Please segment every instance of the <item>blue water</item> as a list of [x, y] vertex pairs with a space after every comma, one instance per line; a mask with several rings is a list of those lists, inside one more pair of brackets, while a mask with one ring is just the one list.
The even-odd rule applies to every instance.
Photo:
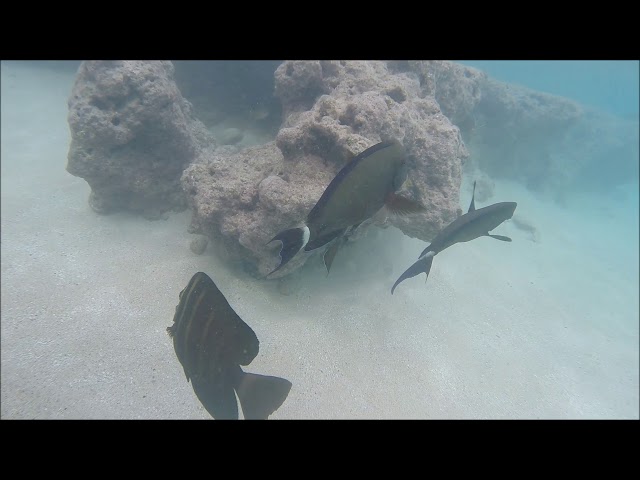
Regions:
[[623, 117], [638, 117], [639, 107], [639, 78], [640, 62], [636, 61], [525, 61], [492, 61], [461, 61], [461, 63], [478, 68], [496, 79], [525, 86], [530, 88], [573, 99], [577, 101]]

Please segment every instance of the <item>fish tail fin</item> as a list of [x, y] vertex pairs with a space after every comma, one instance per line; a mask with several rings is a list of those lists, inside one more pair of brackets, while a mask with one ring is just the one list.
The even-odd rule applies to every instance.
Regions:
[[243, 372], [243, 374], [236, 391], [245, 419], [266, 419], [282, 405], [286, 399], [292, 386], [291, 382], [283, 378]]
[[302, 250], [309, 240], [310, 232], [308, 226], [303, 226], [285, 230], [279, 233], [268, 242], [267, 245], [277, 240], [281, 241], [282, 243], [281, 249], [279, 254], [280, 258], [280, 262], [278, 266], [267, 275], [267, 276], [277, 271], [285, 265], [301, 250]]
[[434, 256], [423, 256], [404, 272], [398, 279], [393, 286], [391, 290], [391, 294], [393, 295], [395, 288], [403, 281], [409, 278], [411, 278], [421, 273], [425, 273], [428, 279], [428, 277], [432, 264]]

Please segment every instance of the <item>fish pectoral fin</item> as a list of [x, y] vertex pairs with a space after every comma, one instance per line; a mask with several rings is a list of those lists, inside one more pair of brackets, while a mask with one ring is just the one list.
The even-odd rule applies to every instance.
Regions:
[[418, 202], [403, 197], [392, 192], [387, 197], [385, 203], [390, 212], [399, 215], [403, 215], [422, 212], [427, 210], [424, 206]]
[[326, 249], [323, 255], [323, 261], [325, 266], [327, 270], [327, 277], [336, 254], [342, 243], [345, 238], [346, 237], [342, 237], [337, 240], [330, 246]]
[[243, 413], [245, 419], [266, 419], [282, 405], [286, 399], [292, 386], [291, 382], [285, 379], [279, 377], [262, 375], [244, 372], [241, 380], [236, 390], [242, 409]]
[[488, 233], [485, 235], [495, 239], [507, 242], [512, 242], [512, 239], [509, 237], [500, 235], [496, 235], [488, 234]]
[[421, 273], [425, 273], [428, 277], [432, 264], [434, 256], [429, 256], [427, 257], [422, 257], [417, 261], [402, 274], [398, 279], [393, 286], [391, 290], [391, 294], [393, 295], [395, 288], [403, 281], [409, 278], [411, 278]]

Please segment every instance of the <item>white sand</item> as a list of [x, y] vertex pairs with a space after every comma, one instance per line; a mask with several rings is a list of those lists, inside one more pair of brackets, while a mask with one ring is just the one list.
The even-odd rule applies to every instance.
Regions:
[[[514, 238], [510, 244], [486, 238], [455, 246], [437, 256], [426, 286], [423, 275], [406, 281], [390, 296], [392, 283], [426, 245], [392, 228], [370, 236], [338, 253], [328, 279], [319, 260], [295, 280], [292, 294], [280, 295], [275, 282], [259, 281], [229, 269], [210, 252], [198, 257], [189, 251], [188, 213], [170, 215], [169, 220], [152, 222], [125, 214], [99, 216], [88, 207], [89, 185], [65, 171], [69, 139], [66, 101], [74, 78], [69, 73], [6, 61], [2, 63], [1, 278], [1, 418], [210, 418], [187, 383], [167, 333], [180, 292], [194, 272], [203, 270], [213, 278], [240, 316], [255, 330], [261, 342], [259, 356], [245, 370], [284, 377], [294, 383], [288, 399], [271, 418], [639, 418], [638, 239], [637, 190], [613, 192], [607, 199], [573, 197], [565, 209], [539, 199], [518, 185], [498, 183], [492, 202], [511, 199], [520, 203], [516, 212], [539, 228], [540, 243], [509, 221], [494, 232]], [[470, 192], [468, 178], [463, 187], [461, 206], [467, 210]], [[623, 200], [631, 212], [619, 208]]]

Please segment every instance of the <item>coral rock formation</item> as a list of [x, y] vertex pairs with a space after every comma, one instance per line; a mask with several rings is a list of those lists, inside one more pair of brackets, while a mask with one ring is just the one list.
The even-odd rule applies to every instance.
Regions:
[[[206, 155], [184, 172], [183, 183], [194, 212], [192, 231], [222, 238], [229, 252], [250, 262], [261, 276], [271, 271], [277, 262], [277, 245], [264, 246], [275, 234], [302, 221], [335, 175], [352, 157], [374, 144], [393, 137], [403, 142], [408, 154], [408, 179], [402, 193], [422, 202], [427, 208], [426, 213], [403, 217], [392, 216], [376, 220], [380, 223], [390, 222], [407, 234], [428, 241], [440, 229], [460, 214], [458, 205], [462, 163], [467, 154], [458, 129], [441, 111], [437, 101], [423, 92], [418, 75], [408, 68], [391, 70], [386, 62], [352, 61], [286, 61], [275, 72], [275, 93], [281, 99], [284, 122], [274, 142], [257, 148], [244, 150], [232, 156]], [[275, 276], [286, 275], [300, 266], [309, 256], [300, 255]]]
[[[638, 122], [614, 120], [569, 100], [493, 80], [477, 69], [445, 61], [303, 61], [267, 62], [177, 62], [180, 84], [192, 99], [203, 99], [198, 111], [220, 130], [221, 141], [232, 143], [259, 138], [222, 119], [243, 118], [247, 124], [269, 123], [277, 132], [268, 143], [243, 149], [241, 144], [216, 146], [211, 135], [192, 113], [192, 105], [184, 99], [174, 81], [174, 66], [171, 62], [101, 61], [81, 63], [69, 103], [69, 121], [72, 137], [67, 170], [86, 179], [92, 189], [90, 203], [98, 213], [126, 209], [150, 216], [188, 204], [194, 211], [190, 231], [216, 239], [213, 245], [257, 275], [265, 275], [277, 265], [278, 244], [265, 245], [275, 234], [302, 222], [337, 172], [357, 154], [378, 142], [396, 137], [407, 150], [408, 178], [400, 193], [423, 203], [427, 211], [409, 216], [385, 215], [385, 210], [361, 226], [352, 239], [357, 239], [371, 224], [396, 226], [408, 235], [429, 242], [435, 233], [459, 215], [459, 188], [468, 146], [474, 157], [466, 166], [479, 179], [486, 174], [518, 180], [537, 190], [565, 191], [568, 187], [591, 182], [604, 190], [638, 175]], [[273, 277], [283, 277], [301, 266], [309, 256], [299, 255]], [[478, 200], [485, 189], [479, 183]]]
[[70, 98], [68, 119], [72, 140], [68, 156], [67, 170], [72, 174], [84, 178], [92, 188], [89, 202], [93, 209], [102, 214], [122, 209], [139, 212], [153, 218], [165, 210], [182, 208], [186, 205], [179, 179], [184, 169], [210, 142], [204, 126], [192, 116], [190, 104], [182, 96], [173, 79], [173, 64], [167, 61], [85, 61], [80, 65]]

